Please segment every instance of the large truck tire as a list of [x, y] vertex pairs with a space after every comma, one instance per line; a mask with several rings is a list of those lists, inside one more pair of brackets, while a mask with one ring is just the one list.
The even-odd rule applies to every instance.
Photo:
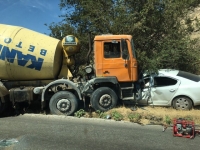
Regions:
[[76, 96], [70, 92], [66, 91], [60, 91], [56, 93], [51, 97], [49, 104], [49, 107], [52, 114], [61, 115], [65, 115], [69, 116], [74, 114], [74, 113], [78, 108], [78, 100]]
[[117, 105], [118, 100], [118, 96], [116, 94], [111, 88], [107, 87], [101, 87], [97, 89], [92, 93], [91, 98], [91, 103], [92, 107], [96, 110], [102, 111], [106, 111], [113, 108]]

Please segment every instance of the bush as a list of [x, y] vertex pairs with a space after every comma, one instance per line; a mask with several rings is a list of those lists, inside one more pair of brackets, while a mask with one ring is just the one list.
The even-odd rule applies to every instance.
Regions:
[[76, 113], [73, 115], [76, 115], [74, 116], [79, 118], [85, 115], [85, 111], [82, 109], [78, 110], [80, 111], [74, 112]]
[[165, 120], [164, 120], [166, 124], [170, 125], [172, 123], [172, 119], [167, 115], [165, 116]]
[[141, 114], [137, 113], [130, 113], [128, 116], [129, 120], [132, 122], [139, 122], [142, 117]]
[[97, 110], [96, 113], [97, 113], [99, 118], [105, 119], [106, 118], [106, 114], [104, 112]]
[[123, 120], [124, 116], [118, 112], [117, 111], [113, 111], [112, 113], [111, 111], [111, 116], [115, 121], [119, 121]]

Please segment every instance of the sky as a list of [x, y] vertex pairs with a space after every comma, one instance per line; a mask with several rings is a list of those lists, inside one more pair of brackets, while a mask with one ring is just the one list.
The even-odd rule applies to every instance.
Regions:
[[0, 0], [0, 24], [5, 24], [19, 26], [27, 28], [41, 33], [48, 34], [51, 32], [47, 29], [49, 28], [43, 24], [49, 24], [53, 22], [57, 23], [58, 22], [62, 20], [63, 19], [58, 16], [65, 12], [61, 11], [59, 7], [60, 0]]

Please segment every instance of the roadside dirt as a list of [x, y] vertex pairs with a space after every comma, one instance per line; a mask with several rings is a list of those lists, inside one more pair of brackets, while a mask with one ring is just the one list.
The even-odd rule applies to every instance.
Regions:
[[200, 115], [199, 117], [200, 111], [200, 107], [195, 107], [194, 109], [190, 110], [177, 110], [170, 107], [154, 107], [150, 106], [144, 107], [137, 107], [139, 108], [135, 111], [133, 111], [129, 108], [131, 107], [123, 107], [125, 106], [110, 110], [113, 111], [115, 110], [119, 112], [125, 116], [124, 119], [125, 120], [130, 121], [130, 117], [127, 116], [132, 113], [139, 114], [141, 115], [141, 119], [139, 121], [140, 123], [145, 124], [160, 124], [173, 123], [173, 119], [183, 118], [188, 120], [192, 120], [195, 121], [195, 124], [200, 124]]

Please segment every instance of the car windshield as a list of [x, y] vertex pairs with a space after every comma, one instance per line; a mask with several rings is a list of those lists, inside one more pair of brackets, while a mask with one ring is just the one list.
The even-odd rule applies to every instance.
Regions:
[[187, 72], [182, 71], [178, 71], [180, 72], [176, 75], [184, 78], [185, 78], [189, 80], [191, 80], [195, 82], [199, 82], [200, 80], [200, 76]]

